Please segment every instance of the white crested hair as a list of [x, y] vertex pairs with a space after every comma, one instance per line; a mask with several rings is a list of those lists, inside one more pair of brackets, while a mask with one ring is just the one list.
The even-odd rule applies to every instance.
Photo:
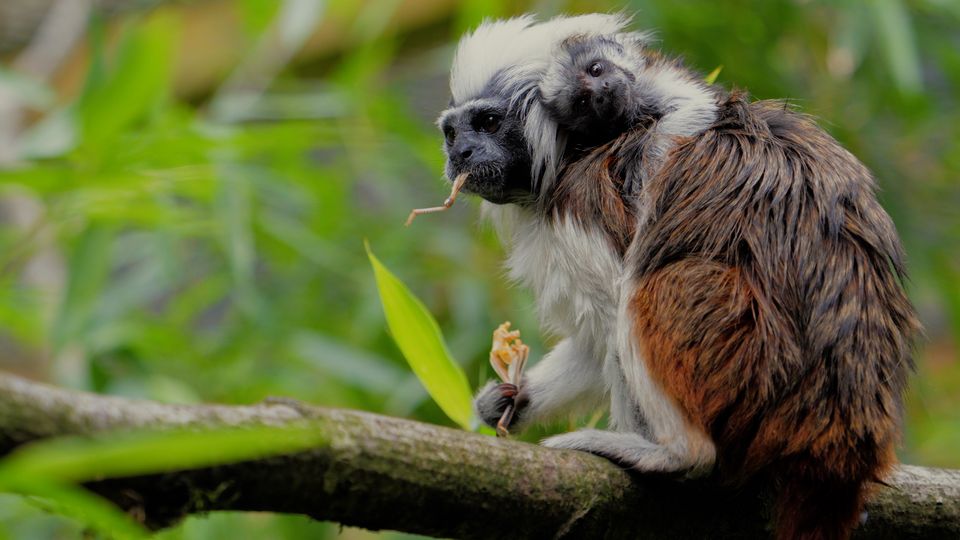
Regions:
[[538, 100], [538, 87], [561, 43], [572, 36], [583, 34], [600, 35], [622, 33], [631, 20], [623, 14], [590, 14], [577, 16], [559, 16], [539, 24], [531, 14], [504, 20], [485, 21], [477, 29], [461, 38], [456, 51], [451, 72], [450, 87], [455, 107], [481, 97], [492, 83], [499, 85], [498, 94], [509, 95], [510, 107], [519, 113], [524, 122], [524, 133], [532, 158], [532, 174], [535, 188], [542, 190], [554, 181], [565, 141], [555, 122]]

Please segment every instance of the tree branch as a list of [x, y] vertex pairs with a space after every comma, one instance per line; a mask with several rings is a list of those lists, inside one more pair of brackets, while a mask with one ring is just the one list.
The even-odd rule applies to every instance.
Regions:
[[[599, 458], [571, 451], [555, 451], [520, 442], [498, 439], [421, 423], [354, 411], [272, 403], [248, 406], [172, 405], [67, 391], [0, 374], [0, 454], [32, 440], [67, 434], [85, 434], [134, 428], [243, 426], [260, 424], [277, 425], [307, 421], [323, 434], [327, 444], [299, 454], [144, 477], [104, 480], [87, 486], [143, 519], [151, 527], [167, 526], [189, 513], [231, 509], [295, 513], [370, 529], [392, 529], [430, 535], [462, 538], [539, 537], [671, 538], [734, 537], [754, 538], [766, 534], [766, 498], [763, 489], [753, 487], [730, 491], [705, 482], [634, 476]], [[873, 496], [868, 505], [869, 518], [855, 536], [863, 538], [960, 538], [960, 471], [901, 466]]]

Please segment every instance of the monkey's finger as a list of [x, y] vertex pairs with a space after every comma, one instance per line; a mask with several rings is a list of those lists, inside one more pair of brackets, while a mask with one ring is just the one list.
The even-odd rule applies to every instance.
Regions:
[[500, 437], [505, 437], [509, 435], [508, 427], [512, 421], [515, 408], [512, 404], [507, 406], [497, 424], [496, 428], [497, 436]]

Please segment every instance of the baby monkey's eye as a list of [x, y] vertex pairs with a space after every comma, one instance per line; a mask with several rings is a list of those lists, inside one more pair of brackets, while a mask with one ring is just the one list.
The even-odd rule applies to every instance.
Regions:
[[488, 113], [477, 116], [474, 122], [474, 127], [478, 132], [485, 133], [494, 133], [499, 129], [501, 120], [500, 116]]
[[604, 66], [602, 62], [594, 62], [590, 67], [588, 71], [591, 76], [595, 77], [599, 77], [604, 71]]
[[455, 137], [455, 130], [451, 127], [444, 127], [443, 131], [447, 145], [452, 145], [454, 141]]

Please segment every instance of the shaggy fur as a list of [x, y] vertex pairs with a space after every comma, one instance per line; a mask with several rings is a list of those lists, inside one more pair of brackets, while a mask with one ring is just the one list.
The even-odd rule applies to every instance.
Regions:
[[771, 471], [783, 484], [778, 517], [780, 538], [843, 537], [856, 522], [867, 482], [881, 478], [893, 463], [900, 422], [902, 397], [911, 363], [911, 343], [919, 325], [901, 284], [904, 273], [903, 253], [891, 220], [875, 200], [873, 177], [858, 161], [808, 119], [772, 102], [749, 103], [736, 93], [721, 106], [717, 122], [700, 136], [681, 142], [648, 187], [652, 210], [628, 256], [634, 334], [655, 379], [675, 398], [689, 419], [707, 433], [717, 446], [719, 472], [732, 480]]
[[645, 56], [641, 54], [643, 41], [635, 37], [624, 38], [599, 35], [578, 35], [562, 43], [539, 87], [543, 103], [560, 126], [570, 134], [574, 146], [589, 146], [608, 141], [657, 113], [662, 108], [641, 91], [642, 87], [637, 81], [644, 67]]
[[[749, 102], [737, 92], [722, 103], [716, 123], [699, 136], [680, 141], [645, 188], [651, 207], [627, 253], [630, 335], [650, 376], [678, 405], [687, 419], [716, 445], [718, 474], [734, 483], [765, 474], [779, 481], [781, 495], [776, 508], [779, 538], [845, 538], [856, 523], [869, 482], [881, 479], [894, 462], [905, 382], [911, 366], [911, 343], [920, 326], [902, 287], [904, 256], [892, 223], [875, 199], [873, 178], [858, 161], [809, 120], [777, 102]], [[551, 208], [552, 215], [572, 215], [584, 223], [600, 224], [610, 246], [620, 247], [631, 234], [629, 198], [616, 196], [624, 181], [618, 173], [625, 147], [650, 140], [648, 132], [634, 131], [569, 166], [559, 180]]]
[[[479, 392], [474, 405], [483, 420], [494, 425], [509, 402], [517, 405], [514, 427], [520, 428], [607, 401], [611, 412], [611, 431], [581, 430], [548, 438], [546, 446], [591, 452], [638, 471], [700, 475], [712, 472], [734, 484], [760, 477], [777, 481], [780, 495], [775, 508], [777, 538], [846, 538], [855, 524], [869, 483], [882, 477], [893, 462], [904, 388], [911, 365], [910, 348], [920, 326], [902, 287], [903, 254], [892, 223], [875, 199], [873, 178], [861, 164], [807, 118], [775, 102], [750, 103], [742, 93], [728, 94], [706, 85], [679, 64], [647, 51], [637, 80], [661, 97], [656, 117], [589, 151], [564, 155], [565, 133], [533, 91], [547, 71], [549, 54], [580, 32], [622, 39], [622, 19], [612, 19], [610, 31], [577, 31], [569, 22], [529, 24], [520, 36], [496, 35], [503, 58], [484, 58], [480, 75], [455, 88], [478, 88], [476, 97], [455, 91], [448, 121], [468, 115], [479, 99], [493, 99], [522, 122], [527, 144], [503, 150], [532, 163], [529, 197], [505, 205], [484, 203], [484, 212], [499, 229], [507, 247], [510, 276], [532, 289], [545, 328], [561, 337], [560, 343], [529, 371], [520, 389], [491, 383]], [[484, 47], [478, 37], [489, 29], [470, 35], [456, 62], [465, 62]], [[489, 165], [468, 159], [453, 167], [455, 173]], [[454, 65], [458, 80], [474, 66]], [[501, 62], [519, 57], [516, 69]]]
[[468, 106], [472, 100], [495, 94], [506, 98], [508, 108], [525, 117], [525, 134], [532, 159], [531, 179], [535, 188], [550, 184], [555, 177], [565, 142], [564, 136], [558, 132], [556, 123], [547, 112], [538, 98], [538, 85], [552, 60], [552, 55], [561, 42], [581, 33], [598, 34], [618, 34], [630, 23], [627, 17], [616, 14], [591, 14], [571, 17], [558, 17], [539, 23], [530, 15], [500, 21], [486, 21], [473, 32], [461, 38], [454, 58], [450, 82], [453, 109]]

